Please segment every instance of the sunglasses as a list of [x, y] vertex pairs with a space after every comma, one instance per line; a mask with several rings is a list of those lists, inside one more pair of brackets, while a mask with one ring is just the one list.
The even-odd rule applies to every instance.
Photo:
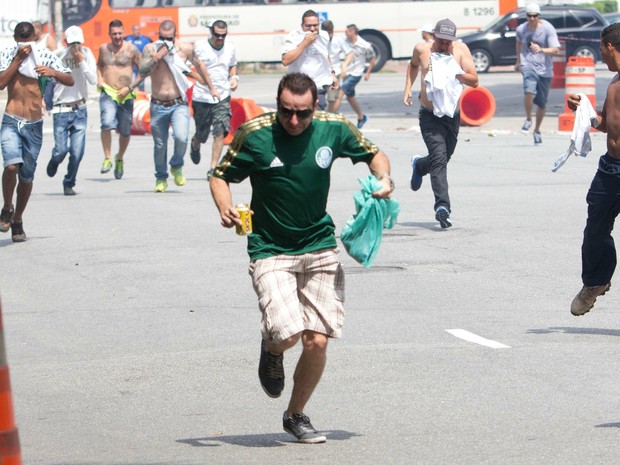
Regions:
[[540, 15], [538, 14], [527, 14], [527, 17], [530, 18], [536, 18]]
[[215, 32], [212, 32], [212, 36], [215, 38], [220, 39], [224, 39], [227, 35], [227, 33], [219, 34]]
[[165, 37], [160, 35], [159, 38], [159, 40], [164, 41], [174, 41], [175, 37], [174, 36], [172, 37]]
[[306, 119], [311, 117], [314, 112], [314, 109], [295, 110], [287, 108], [282, 106], [278, 106], [278, 113], [285, 118], [289, 119], [293, 117], [294, 114], [299, 119]]

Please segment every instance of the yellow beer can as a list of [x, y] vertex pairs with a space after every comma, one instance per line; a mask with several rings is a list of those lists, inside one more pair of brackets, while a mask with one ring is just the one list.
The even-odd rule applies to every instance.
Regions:
[[249, 235], [252, 231], [252, 220], [250, 210], [250, 205], [241, 203], [243, 204], [237, 204], [235, 207], [240, 216], [241, 225], [236, 225], [236, 235]]

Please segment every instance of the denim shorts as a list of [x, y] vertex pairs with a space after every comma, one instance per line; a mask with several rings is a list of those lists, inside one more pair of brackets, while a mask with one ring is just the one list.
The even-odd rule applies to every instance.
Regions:
[[133, 99], [129, 99], [122, 104], [117, 103], [112, 98], [102, 91], [100, 95], [99, 105], [100, 103], [101, 129], [102, 131], [109, 130], [113, 130], [117, 129], [122, 136], [126, 137], [130, 136], [134, 102]]
[[524, 93], [529, 93], [534, 94], [534, 102], [539, 108], [544, 109], [546, 106], [550, 89], [551, 78], [539, 76], [533, 69], [527, 68], [522, 69]]
[[360, 82], [362, 76], [357, 76], [347, 75], [342, 83], [341, 88], [346, 96], [351, 97], [355, 97], [355, 89], [356, 85]]
[[6, 114], [4, 114], [0, 131], [0, 140], [3, 158], [3, 167], [20, 164], [19, 175], [21, 181], [28, 183], [33, 181], [38, 158], [42, 144], [42, 136], [43, 120], [34, 121], [21, 118]]

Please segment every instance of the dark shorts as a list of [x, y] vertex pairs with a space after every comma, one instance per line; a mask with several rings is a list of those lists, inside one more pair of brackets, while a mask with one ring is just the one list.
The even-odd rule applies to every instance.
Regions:
[[196, 138], [202, 143], [206, 142], [211, 131], [213, 133], [213, 137], [224, 136], [228, 134], [230, 120], [232, 115], [230, 101], [230, 97], [214, 104], [192, 101], [192, 110], [193, 108], [196, 130]]

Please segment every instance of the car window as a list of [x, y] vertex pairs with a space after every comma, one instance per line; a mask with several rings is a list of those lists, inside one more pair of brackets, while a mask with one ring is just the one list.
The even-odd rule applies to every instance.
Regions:
[[565, 28], [564, 15], [564, 11], [552, 10], [542, 10], [542, 18], [552, 24], [555, 29], [561, 29]]
[[567, 27], [583, 27], [581, 28], [596, 26], [604, 26], [603, 22], [596, 16], [591, 12], [587, 10], [572, 10], [568, 12], [566, 20], [567, 22]]

